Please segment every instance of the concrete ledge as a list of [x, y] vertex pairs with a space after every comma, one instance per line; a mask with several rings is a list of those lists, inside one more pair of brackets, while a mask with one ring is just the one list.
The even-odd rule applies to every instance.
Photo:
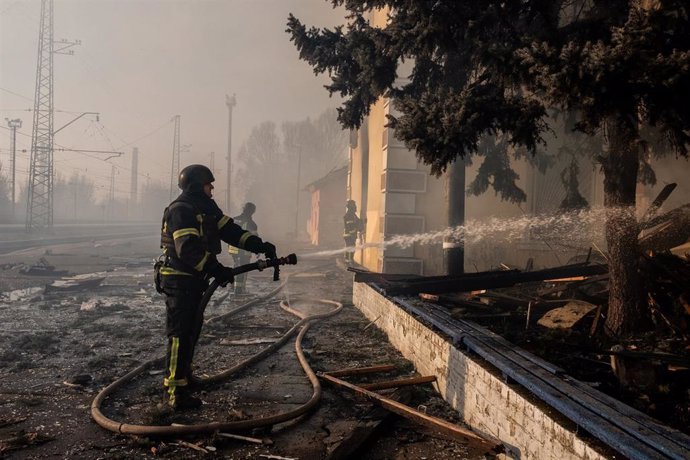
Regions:
[[498, 439], [506, 445], [506, 458], [525, 459], [604, 459], [608, 457], [594, 448], [598, 441], [582, 438], [577, 435], [575, 427], [563, 422], [560, 417], [542, 403], [536, 401], [520, 388], [514, 388], [504, 382], [490, 366], [464, 353], [448, 340], [426, 326], [365, 283], [353, 283], [353, 303], [369, 319], [387, 334], [390, 342], [413, 364], [421, 375], [437, 375], [439, 392], [460, 414], [468, 425], [478, 433]]

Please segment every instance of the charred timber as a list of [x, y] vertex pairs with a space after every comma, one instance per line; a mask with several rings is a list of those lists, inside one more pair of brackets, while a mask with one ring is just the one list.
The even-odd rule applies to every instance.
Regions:
[[481, 272], [456, 276], [409, 278], [405, 279], [393, 279], [381, 274], [367, 273], [356, 273], [354, 282], [375, 282], [389, 295], [406, 295], [424, 293], [436, 294], [452, 292], [462, 292], [509, 287], [520, 283], [535, 282], [582, 276], [590, 276], [606, 274], [608, 270], [607, 265], [574, 264], [570, 265], [528, 272], [524, 272], [517, 270]]

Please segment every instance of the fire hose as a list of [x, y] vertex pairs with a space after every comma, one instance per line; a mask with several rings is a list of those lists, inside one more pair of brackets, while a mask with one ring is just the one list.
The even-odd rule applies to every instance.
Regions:
[[[285, 300], [280, 303], [282, 309], [299, 317], [301, 319], [277, 341], [253, 356], [216, 375], [205, 378], [196, 379], [195, 384], [206, 385], [222, 381], [264, 358], [281, 347], [299, 330], [295, 343], [295, 350], [300, 363], [314, 390], [309, 400], [294, 410], [267, 416], [245, 420], [212, 422], [200, 424], [163, 426], [157, 425], [143, 425], [131, 424], [110, 419], [101, 412], [101, 405], [108, 396], [151, 367], [162, 362], [165, 358], [158, 358], [147, 361], [101, 390], [91, 403], [91, 417], [103, 428], [121, 434], [157, 436], [168, 436], [202, 434], [224, 431], [241, 431], [283, 423], [301, 416], [316, 408], [321, 398], [321, 386], [315, 374], [309, 365], [302, 351], [301, 341], [313, 322], [339, 313], [343, 306], [336, 301], [317, 299], [321, 303], [336, 307], [329, 312], [307, 316], [291, 308]], [[234, 268], [233, 275], [254, 270], [262, 270], [268, 267], [276, 268], [280, 265], [296, 264], [296, 256], [292, 254], [286, 257], [260, 261]], [[201, 314], [215, 291], [221, 285], [214, 280], [205, 292], [200, 305]], [[247, 303], [252, 304], [273, 296], [284, 286], [285, 282], [262, 298]], [[237, 312], [241, 308], [237, 308], [221, 316], [225, 317]], [[278, 275], [277, 269], [274, 273], [274, 280]], [[208, 320], [219, 319], [219, 316]], [[242, 308], [246, 308], [246, 303]]]

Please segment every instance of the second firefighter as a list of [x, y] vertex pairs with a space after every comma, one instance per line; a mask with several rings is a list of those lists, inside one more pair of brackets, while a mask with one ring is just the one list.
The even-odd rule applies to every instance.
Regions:
[[[256, 208], [255, 203], [247, 202], [244, 206], [241, 214], [233, 218], [233, 221], [243, 229], [256, 235], [258, 231], [258, 227], [253, 218]], [[238, 266], [248, 264], [251, 259], [251, 252], [246, 251], [234, 246], [230, 245], [228, 251], [232, 256], [234, 262], [234, 266]], [[235, 294], [243, 294], [246, 290], [246, 285], [247, 273], [243, 273], [236, 276], [234, 282], [234, 290]]]

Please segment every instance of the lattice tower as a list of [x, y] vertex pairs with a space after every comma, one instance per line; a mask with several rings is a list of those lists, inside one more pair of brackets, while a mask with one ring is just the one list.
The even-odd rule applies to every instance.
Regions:
[[26, 228], [30, 231], [51, 227], [53, 222], [53, 81], [53, 0], [42, 0], [38, 52], [33, 118], [30, 171], [27, 207]]

